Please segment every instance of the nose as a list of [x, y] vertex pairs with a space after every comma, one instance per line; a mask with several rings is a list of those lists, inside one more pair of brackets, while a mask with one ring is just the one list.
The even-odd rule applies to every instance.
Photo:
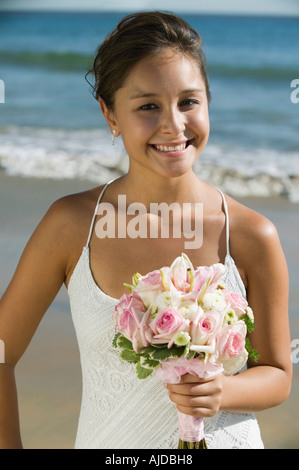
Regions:
[[177, 136], [182, 133], [185, 129], [184, 116], [177, 107], [173, 108], [169, 108], [164, 110], [161, 116], [161, 120], [160, 127], [161, 133], [167, 135], [172, 135]]

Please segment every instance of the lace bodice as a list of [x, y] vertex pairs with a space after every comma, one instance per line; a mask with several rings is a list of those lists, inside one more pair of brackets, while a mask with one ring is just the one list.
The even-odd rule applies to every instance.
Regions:
[[[75, 448], [94, 449], [176, 449], [178, 442], [178, 424], [176, 407], [169, 399], [166, 390], [154, 374], [143, 381], [136, 378], [135, 366], [120, 359], [119, 352], [111, 346], [115, 328], [112, 316], [117, 300], [105, 294], [94, 281], [90, 267], [89, 250], [89, 243], [95, 218], [97, 211], [96, 207], [90, 230], [88, 239], [71, 277], [68, 288], [72, 316], [76, 332], [80, 353], [83, 383], [82, 398]], [[225, 412], [220, 412], [213, 417], [204, 420], [206, 441], [209, 448], [264, 448], [255, 415]], [[225, 261], [228, 271], [225, 282], [228, 288], [245, 296], [245, 289], [233, 259], [229, 253], [228, 234], [228, 215], [224, 197], [222, 194], [227, 218], [227, 253]], [[98, 205], [103, 194], [103, 190], [98, 201]]]

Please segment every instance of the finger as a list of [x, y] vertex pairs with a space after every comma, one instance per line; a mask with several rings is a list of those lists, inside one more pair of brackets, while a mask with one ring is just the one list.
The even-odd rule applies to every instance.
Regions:
[[170, 400], [176, 404], [177, 405], [179, 405], [192, 408], [208, 408], [210, 409], [214, 407], [215, 401], [212, 396], [192, 396], [184, 395], [172, 392], [170, 392], [169, 396]]
[[173, 393], [196, 397], [197, 396], [201, 397], [206, 396], [212, 396], [221, 393], [221, 383], [215, 382], [206, 382], [204, 383], [198, 383], [176, 384], [169, 384], [167, 387], [168, 391]]
[[167, 387], [168, 391], [173, 393], [180, 394], [186, 396], [205, 396], [208, 392], [208, 387], [203, 384], [194, 384], [190, 383], [192, 384], [178, 384], [174, 385], [170, 384]]
[[195, 375], [190, 374], [186, 374], [182, 376], [181, 379], [180, 383], [182, 384], [193, 383], [204, 383], [209, 382], [215, 380], [218, 375], [220, 375], [222, 374], [218, 374], [210, 377], [204, 378], [199, 377]]
[[213, 416], [213, 414], [210, 409], [201, 407], [196, 408], [192, 407], [192, 408], [181, 405], [178, 405], [177, 407], [178, 411], [187, 415], [193, 416], [196, 417], [207, 418]]

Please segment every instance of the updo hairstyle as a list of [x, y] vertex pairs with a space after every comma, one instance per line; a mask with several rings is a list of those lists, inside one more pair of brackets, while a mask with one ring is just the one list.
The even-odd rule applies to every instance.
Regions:
[[93, 94], [96, 99], [102, 98], [109, 110], [114, 110], [115, 93], [122, 87], [127, 77], [134, 66], [145, 57], [157, 55], [168, 49], [172, 49], [194, 60], [198, 65], [205, 84], [208, 101], [210, 101], [210, 93], [202, 41], [200, 34], [181, 18], [175, 15], [156, 11], [154, 12], [142, 12], [128, 15], [121, 20], [117, 26], [105, 39], [103, 43], [99, 46], [93, 66], [86, 76], [94, 74]]

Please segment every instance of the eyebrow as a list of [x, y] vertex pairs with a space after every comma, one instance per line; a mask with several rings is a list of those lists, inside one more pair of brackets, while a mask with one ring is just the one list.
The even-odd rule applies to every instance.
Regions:
[[132, 100], [134, 99], [147, 98], [157, 97], [159, 95], [155, 93], [147, 93], [139, 92], [129, 98]]
[[[160, 96], [156, 93], [146, 93], [141, 91], [139, 92], [138, 92], [134, 95], [130, 96], [129, 100], [130, 99], [132, 100], [136, 99], [149, 98], [154, 98]], [[182, 95], [196, 93], [194, 92], [200, 93], [204, 92], [204, 89], [201, 89], [193, 88], [191, 89], [187, 89], [182, 91], [181, 93]]]

